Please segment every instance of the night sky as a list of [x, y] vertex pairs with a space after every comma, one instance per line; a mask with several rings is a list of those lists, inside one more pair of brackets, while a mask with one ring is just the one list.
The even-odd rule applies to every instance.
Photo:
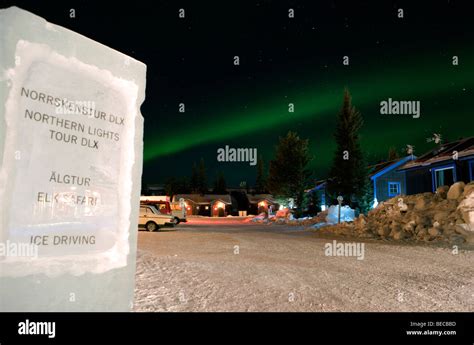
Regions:
[[[415, 154], [421, 154], [435, 145], [426, 139], [439, 132], [447, 140], [474, 135], [473, 87], [474, 83], [474, 26], [469, 1], [233, 1], [217, 2], [195, 1], [133, 1], [126, 5], [99, 5], [92, 1], [36, 2], [30, 1], [1, 1], [2, 7], [14, 4], [131, 56], [147, 64], [146, 100], [141, 109], [145, 120], [144, 183], [163, 183], [167, 177], [190, 175], [192, 163], [203, 158], [208, 168], [208, 175], [211, 183], [218, 169], [224, 171], [228, 186], [236, 186], [242, 181], [254, 184], [256, 169], [247, 163], [217, 163], [217, 149], [226, 146], [256, 148], [268, 166], [278, 139], [292, 129], [309, 140], [313, 157], [311, 168], [315, 179], [326, 177], [335, 148], [333, 137], [336, 116], [341, 106], [344, 87], [348, 88], [353, 97], [353, 104], [363, 115], [365, 122], [361, 135], [362, 145], [371, 164], [386, 158], [389, 147], [394, 146], [402, 155], [406, 144], [415, 145]], [[380, 115], [380, 102], [388, 99], [421, 101], [421, 116], [416, 120], [409, 115]], [[69, 18], [69, 8], [76, 8], [76, 18]], [[185, 8], [185, 20], [178, 17], [179, 8]], [[179, 103], [185, 103], [185, 114], [178, 111]], [[288, 112], [288, 103], [294, 103], [295, 113]], [[234, 56], [240, 56], [240, 66], [234, 66]], [[287, 17], [290, 7], [296, 12], [294, 18]], [[453, 66], [452, 58], [459, 56], [459, 66]], [[404, 9], [404, 18], [398, 18], [398, 8]], [[343, 65], [343, 56], [349, 56], [349, 66]]]

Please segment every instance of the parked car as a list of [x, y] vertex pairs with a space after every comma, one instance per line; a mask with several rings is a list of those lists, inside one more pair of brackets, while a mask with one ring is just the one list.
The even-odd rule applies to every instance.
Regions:
[[176, 221], [173, 216], [160, 213], [154, 206], [150, 205], [140, 205], [139, 223], [139, 227], [143, 227], [147, 230], [152, 232], [158, 230], [162, 227], [173, 227], [176, 225]]
[[177, 225], [181, 222], [187, 222], [186, 216], [186, 212], [184, 204], [184, 200], [180, 202], [174, 202], [170, 203], [169, 201], [165, 200], [156, 200], [160, 197], [144, 197], [142, 196], [140, 201], [141, 205], [152, 205], [156, 207], [161, 214], [172, 215], [175, 219]]

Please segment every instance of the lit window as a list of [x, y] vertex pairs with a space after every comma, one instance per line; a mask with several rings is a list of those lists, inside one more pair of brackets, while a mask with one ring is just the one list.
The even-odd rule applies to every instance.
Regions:
[[439, 187], [442, 186], [449, 186], [456, 182], [456, 173], [454, 169], [454, 166], [447, 166], [443, 167], [435, 168], [433, 169], [434, 183], [434, 190]]
[[390, 197], [396, 196], [400, 194], [400, 188], [401, 190], [400, 182], [389, 182], [388, 187], [388, 193]]

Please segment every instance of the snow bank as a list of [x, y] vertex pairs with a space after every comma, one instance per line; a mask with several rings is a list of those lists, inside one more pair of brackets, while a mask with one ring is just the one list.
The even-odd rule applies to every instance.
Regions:
[[[341, 222], [344, 222], [353, 221], [355, 217], [355, 210], [350, 208], [349, 206], [342, 206], [341, 209]], [[326, 217], [326, 222], [332, 224], [337, 224], [338, 222], [338, 218], [339, 206], [336, 205], [332, 205], [328, 210], [328, 214]]]
[[267, 217], [265, 213], [260, 213], [259, 215], [252, 218], [251, 220], [254, 222], [262, 221], [266, 219]]

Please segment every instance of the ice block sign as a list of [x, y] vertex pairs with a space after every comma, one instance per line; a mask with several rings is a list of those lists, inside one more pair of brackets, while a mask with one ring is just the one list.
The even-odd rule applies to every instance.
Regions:
[[[113, 269], [124, 267], [129, 263], [129, 255], [135, 253], [142, 156], [142, 137], [143, 125], [140, 106], [144, 99], [146, 65], [116, 51], [18, 8], [13, 7], [0, 11], [0, 151], [0, 235], [3, 248], [10, 249], [17, 245], [16, 255], [5, 253], [0, 258], [2, 277], [43, 273], [47, 276], [66, 274], [77, 276], [87, 273], [103, 273]], [[37, 249], [34, 257], [19, 254], [22, 245]]]

